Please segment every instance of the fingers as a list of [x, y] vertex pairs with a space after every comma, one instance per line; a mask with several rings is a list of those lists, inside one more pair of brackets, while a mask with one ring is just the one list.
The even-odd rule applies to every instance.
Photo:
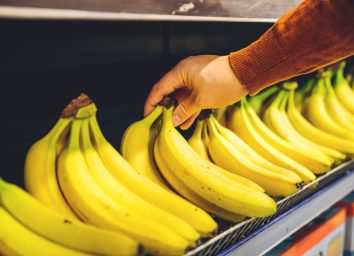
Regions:
[[183, 123], [180, 126], [180, 127], [182, 130], [186, 130], [191, 127], [191, 126], [197, 117], [199, 115], [200, 111], [194, 114]]
[[154, 86], [150, 92], [146, 100], [144, 108], [144, 116], [148, 115], [163, 98], [163, 97], [168, 95], [175, 91], [177, 89], [183, 86], [183, 82], [179, 75], [178, 76], [178, 72], [175, 67], [170, 71], [163, 76]]
[[[172, 119], [173, 123], [175, 127], [178, 126], [183, 123], [188, 119], [199, 112], [200, 110], [195, 103], [194, 98], [191, 94], [190, 96], [180, 102], [173, 112]], [[185, 125], [188, 128], [190, 126], [188, 121]], [[191, 122], [193, 122], [194, 118]]]

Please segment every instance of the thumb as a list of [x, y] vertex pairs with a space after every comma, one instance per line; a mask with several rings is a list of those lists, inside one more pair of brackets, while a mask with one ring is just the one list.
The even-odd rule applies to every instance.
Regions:
[[183, 123], [188, 119], [194, 114], [198, 112], [200, 110], [195, 103], [194, 98], [191, 94], [190, 96], [180, 102], [173, 112], [172, 119], [174, 126], [176, 127]]

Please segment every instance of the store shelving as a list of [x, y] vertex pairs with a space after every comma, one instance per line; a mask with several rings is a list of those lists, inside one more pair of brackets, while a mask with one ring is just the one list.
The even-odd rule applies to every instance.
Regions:
[[246, 22], [273, 22], [278, 19], [280, 15], [299, 4], [301, 0], [291, 0], [287, 1], [277, 0], [240, 0], [236, 1], [228, 0], [219, 0], [215, 1], [205, 0], [174, 1], [154, 0], [134, 0], [130, 1], [122, 0], [107, 0], [98, 2], [87, 0], [74, 1], [36, 0], [27, 1], [23, 0], [0, 0], [0, 18], [45, 19], [113, 20], [143, 20], [166, 21], [213, 21]]
[[254, 255], [263, 255], [268, 251], [292, 234], [305, 225], [331, 206], [351, 192], [354, 188], [354, 159], [335, 168], [311, 183], [302, 188], [299, 192], [291, 196], [278, 201], [278, 212], [273, 216], [261, 219], [250, 219], [226, 229], [216, 236], [195, 249], [187, 253], [186, 256], [199, 255], [250, 255], [250, 251]]

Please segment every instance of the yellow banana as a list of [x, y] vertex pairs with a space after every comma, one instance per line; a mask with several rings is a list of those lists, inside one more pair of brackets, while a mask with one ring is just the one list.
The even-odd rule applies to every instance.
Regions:
[[[273, 127], [273, 131], [286, 140], [296, 145], [310, 149], [313, 149], [323, 153], [330, 157], [330, 158], [337, 159], [336, 163], [339, 163], [347, 157], [340, 152], [331, 148], [318, 144], [310, 140], [305, 137], [294, 128], [289, 119], [286, 113], [286, 106], [290, 92], [286, 92], [283, 97], [281, 102], [278, 108], [271, 110], [275, 112], [272, 116], [272, 118], [268, 118], [270, 110], [266, 110], [264, 114], [264, 121], [269, 127]], [[278, 123], [276, 125], [272, 126], [272, 122]]]
[[56, 256], [87, 256], [91, 254], [84, 253], [70, 249], [50, 241], [42, 237], [36, 233], [28, 229], [20, 223], [12, 216], [7, 212], [6, 212], [4, 208], [0, 207], [0, 221], [1, 225], [0, 238], [0, 254], [8, 256], [15, 256], [19, 255], [24, 256], [49, 256], [47, 255]]
[[130, 238], [119, 233], [110, 231], [87, 225], [72, 218], [69, 218], [48, 208], [17, 186], [7, 183], [0, 178], [0, 200], [1, 204], [12, 216], [29, 229], [43, 237], [69, 248], [89, 253], [112, 256], [117, 255], [133, 255], [140, 254], [141, 250], [137, 242]]
[[342, 61], [339, 68], [336, 73], [335, 76], [334, 89], [336, 93], [337, 96], [342, 104], [353, 114], [354, 114], [354, 93], [349, 84], [344, 77], [343, 70], [344, 72], [345, 63], [346, 65], [345, 61]]
[[122, 155], [130, 164], [135, 171], [144, 176], [148, 178], [157, 184], [167, 189], [167, 188], [163, 180], [160, 176], [157, 168], [153, 158], [153, 145], [155, 141], [157, 136], [157, 132], [152, 127], [154, 123], [161, 114], [162, 112], [162, 106], [157, 106], [148, 116], [141, 120], [133, 123], [127, 128], [123, 136], [121, 143], [121, 151]]
[[324, 81], [322, 77], [315, 86], [309, 99], [308, 105], [305, 111], [309, 120], [312, 124], [320, 129], [338, 136], [351, 142], [354, 143], [354, 133], [348, 129], [342, 127], [335, 122], [331, 117], [327, 111], [325, 104], [325, 94]]
[[[270, 97], [278, 91], [279, 91], [279, 88], [276, 86], [272, 86], [266, 89], [254, 96], [249, 98], [249, 103], [254, 110], [258, 115], [262, 113], [265, 106], [267, 105], [266, 102]], [[227, 126], [227, 124], [223, 125], [226, 126]]]
[[287, 109], [287, 114], [290, 121], [293, 126], [300, 133], [305, 137], [310, 140], [321, 145], [326, 146], [347, 154], [347, 153], [352, 154], [354, 153], [354, 143], [332, 134], [326, 132], [314, 126], [304, 118], [296, 107], [294, 101], [294, 91], [290, 91], [289, 99]]
[[243, 177], [247, 178], [255, 182], [264, 188], [267, 194], [275, 196], [287, 196], [296, 192], [301, 184], [301, 179], [299, 176], [297, 179], [278, 173], [257, 165], [248, 159], [229, 142], [217, 132], [216, 128], [213, 122], [209, 119], [207, 122], [210, 133], [210, 140], [208, 148], [211, 157], [216, 164]]
[[124, 206], [147, 219], [157, 227], [159, 226], [171, 229], [175, 233], [176, 233], [188, 241], [189, 241], [192, 246], [195, 246], [195, 241], [200, 238], [199, 234], [189, 225], [186, 222], [148, 202], [131, 191], [112, 176], [103, 163], [95, 149], [91, 143], [89, 127], [89, 119], [84, 119], [82, 125], [81, 136], [82, 148], [86, 163], [91, 174], [94, 179], [101, 188], [115, 200], [117, 204]]
[[60, 118], [48, 134], [43, 138], [32, 145], [27, 154], [25, 162], [25, 187], [33, 196], [48, 207], [61, 213], [68, 217], [75, 218], [75, 216], [63, 197], [58, 185], [56, 177], [56, 151], [61, 149], [60, 147], [56, 149], [57, 145], [63, 140], [60, 138], [65, 131], [71, 124], [72, 118]]
[[203, 142], [202, 137], [202, 132], [204, 124], [204, 121], [202, 120], [198, 120], [194, 131], [192, 135], [188, 141], [189, 145], [203, 158], [210, 161], [207, 150]]
[[[268, 128], [264, 127], [263, 133], [269, 133], [269, 137], [274, 141], [273, 145], [274, 145], [281, 151], [285, 153], [306, 166], [308, 168], [315, 173], [322, 173], [328, 171], [331, 167], [335, 160], [331, 158], [322, 152], [312, 148], [300, 146], [296, 144], [293, 144], [284, 139], [283, 140], [283, 136], [276, 135], [277, 137], [273, 136], [275, 130], [275, 134], [282, 133], [289, 133], [288, 137], [292, 135], [288, 128], [285, 122], [284, 123], [280, 115], [279, 106], [284, 96], [288, 97], [287, 96], [285, 91], [280, 91], [270, 106], [266, 109], [265, 114], [268, 118], [266, 118], [266, 124], [272, 127], [273, 133], [271, 134]], [[259, 126], [260, 130], [263, 126]], [[304, 155], [307, 156], [309, 157], [304, 157]]]
[[240, 222], [244, 220], [246, 216], [239, 215], [219, 207], [214, 204], [209, 202], [210, 201], [205, 200], [197, 194], [192, 191], [187, 187], [177, 178], [164, 161], [162, 157], [158, 147], [158, 143], [155, 143], [154, 150], [154, 156], [158, 165], [161, 169], [165, 178], [170, 181], [171, 186], [174, 187], [177, 192], [182, 196], [189, 200], [196, 205], [197, 205], [206, 211], [216, 216], [229, 221], [236, 222]]
[[84, 221], [97, 226], [121, 232], [130, 236], [143, 244], [146, 249], [149, 253], [161, 255], [179, 255], [183, 253], [188, 245], [188, 242], [166, 229], [156, 225], [150, 220], [119, 204], [99, 186], [92, 176], [89, 170], [84, 156], [81, 151], [79, 138], [82, 124], [82, 120], [74, 120], [72, 126], [68, 146], [61, 155], [58, 161], [58, 176], [61, 188], [66, 199], [74, 210]]
[[224, 137], [232, 146], [242, 153], [243, 156], [257, 165], [267, 169], [271, 170], [280, 174], [288, 176], [295, 180], [302, 179], [294, 172], [274, 164], [261, 156], [248, 145], [239, 137], [233, 132], [227, 128], [221, 125], [214, 119], [212, 119], [220, 135]]
[[227, 121], [227, 118], [228, 106], [223, 106], [225, 107], [221, 107], [215, 110], [213, 114], [218, 121], [223, 124], [226, 125]]
[[272, 214], [276, 211], [276, 205], [274, 201], [263, 193], [249, 189], [244, 189], [243, 187], [235, 186], [235, 182], [217, 172], [211, 163], [201, 157], [190, 147], [188, 143], [178, 131], [173, 127], [172, 120], [172, 115], [173, 107], [168, 109], [164, 108], [162, 127], [156, 143], [159, 143], [159, 147], [161, 155], [165, 162], [168, 162], [177, 178], [181, 180], [185, 186], [204, 199], [226, 210], [239, 214], [249, 216], [268, 216]]
[[324, 82], [327, 91], [327, 95], [325, 99], [326, 108], [328, 112], [328, 113], [335, 122], [341, 126], [346, 128], [354, 132], [354, 115], [351, 114], [339, 101], [331, 84], [330, 77], [326, 77]]
[[[264, 192], [264, 189], [260, 186], [253, 182], [249, 180], [224, 169], [219, 167], [219, 166], [213, 164], [215, 171], [216, 171], [243, 186], [249, 187], [261, 192]], [[191, 146], [195, 151], [197, 153], [204, 158], [201, 154], [205, 154], [202, 152], [205, 152], [209, 158], [205, 159], [211, 162], [211, 160], [207, 152], [207, 148], [204, 144], [200, 135], [199, 139], [196, 135], [194, 135], [197, 132], [195, 131], [193, 135], [191, 135], [196, 137], [192, 138], [197, 142], [190, 144]], [[204, 124], [207, 124], [203, 121], [197, 121], [203, 123], [200, 125], [200, 129], [204, 129]], [[204, 135], [209, 142], [209, 136], [206, 132]], [[216, 120], [213, 116], [209, 117], [216, 121]], [[205, 130], [207, 133], [207, 126]], [[195, 128], [198, 129], [198, 127]]]
[[206, 212], [190, 203], [177, 195], [163, 188], [144, 176], [138, 174], [120, 154], [114, 148], [104, 137], [99, 127], [96, 117], [92, 116], [90, 119], [90, 127], [93, 137], [95, 147], [106, 167], [115, 178], [138, 195], [155, 205], [171, 213], [185, 221], [203, 235], [208, 235], [214, 231], [217, 227], [216, 223]]
[[302, 180], [306, 183], [308, 183], [316, 178], [314, 174], [308, 169], [301, 164], [286, 155], [275, 148], [264, 139], [253, 126], [244, 106], [246, 104], [241, 99], [241, 106], [235, 107], [234, 111], [230, 118], [229, 128], [238, 135], [250, 146], [258, 153], [267, 159], [275, 164], [291, 170], [301, 177]]
[[[330, 166], [334, 163], [334, 159], [332, 159], [325, 155], [320, 152], [311, 152], [306, 148], [302, 148], [296, 145], [294, 145], [283, 139], [266, 126], [265, 124], [245, 101], [245, 108], [250, 118], [252, 124], [258, 132], [268, 143], [272, 145], [281, 152], [289, 156], [295, 160], [300, 163], [313, 172], [322, 173], [330, 170]], [[270, 115], [274, 114], [270, 111]], [[271, 110], [274, 108], [270, 108]]]

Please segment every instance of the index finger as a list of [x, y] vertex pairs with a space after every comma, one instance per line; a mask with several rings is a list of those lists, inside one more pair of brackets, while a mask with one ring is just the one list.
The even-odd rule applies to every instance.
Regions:
[[179, 88], [183, 86], [182, 81], [174, 68], [163, 76], [153, 87], [150, 92], [145, 102], [144, 111], [144, 116], [148, 115], [163, 98], [164, 97], [172, 93]]

